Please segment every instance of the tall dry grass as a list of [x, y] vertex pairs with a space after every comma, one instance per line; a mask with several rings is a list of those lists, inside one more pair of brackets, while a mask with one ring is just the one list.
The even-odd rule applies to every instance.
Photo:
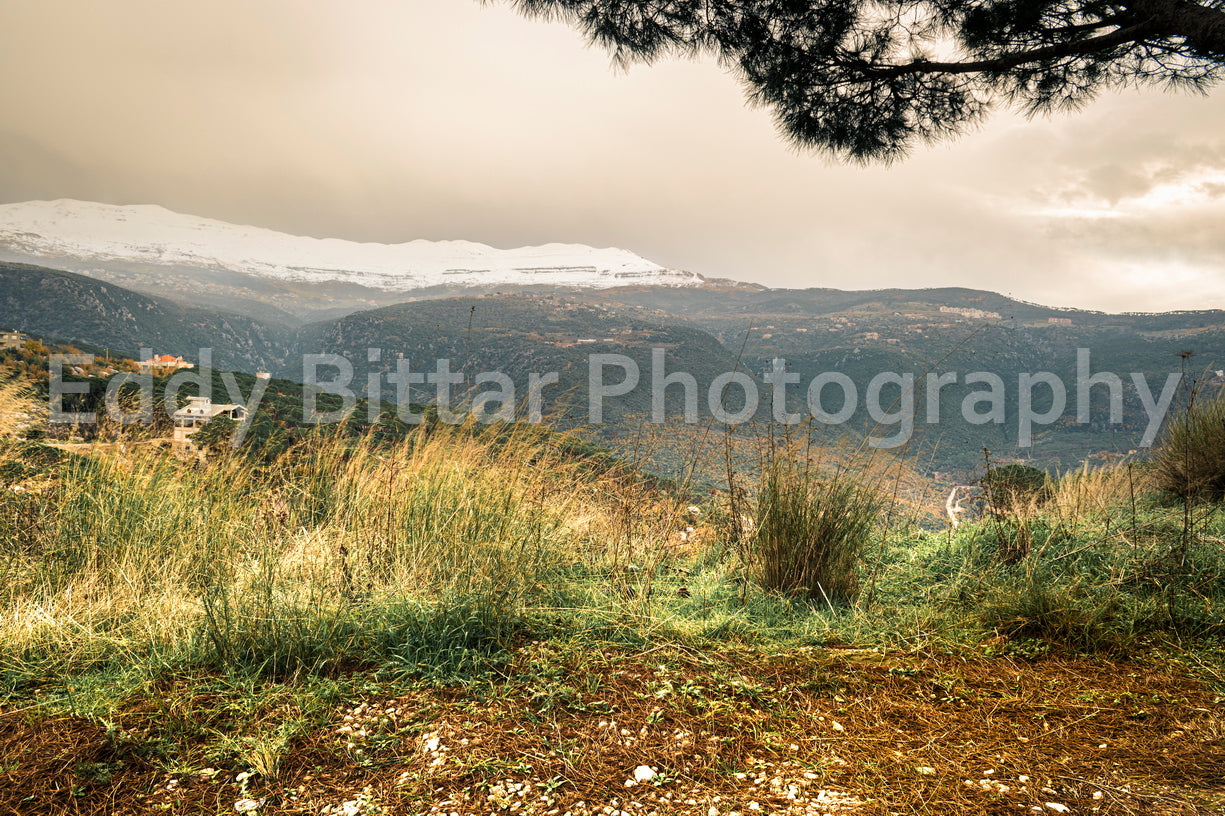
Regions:
[[19, 378], [0, 380], [0, 439], [11, 439], [20, 438], [29, 428], [42, 426], [49, 412], [46, 402], [38, 399], [27, 381]]
[[345, 660], [388, 654], [423, 634], [423, 622], [448, 614], [458, 621], [461, 641], [506, 637], [525, 610], [562, 604], [567, 585], [558, 578], [611, 522], [577, 503], [594, 489], [575, 463], [536, 438], [492, 437], [442, 429], [389, 446], [319, 437], [271, 468], [260, 468], [241, 456], [225, 457], [202, 467], [144, 447], [73, 459], [43, 488], [5, 497], [22, 507], [0, 521], [0, 535], [11, 544], [0, 552], [0, 665], [71, 669], [114, 661], [248, 665], [275, 671], [318, 670]]

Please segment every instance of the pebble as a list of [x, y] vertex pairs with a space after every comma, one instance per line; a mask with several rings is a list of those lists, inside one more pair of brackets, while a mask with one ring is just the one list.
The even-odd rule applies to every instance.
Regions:
[[651, 767], [644, 765], [638, 765], [633, 772], [634, 781], [638, 783], [644, 783], [652, 780], [656, 775], [656, 771]]

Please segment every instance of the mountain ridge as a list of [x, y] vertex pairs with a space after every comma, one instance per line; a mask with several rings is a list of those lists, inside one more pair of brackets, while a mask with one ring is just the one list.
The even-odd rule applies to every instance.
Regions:
[[[305, 378], [306, 354], [338, 354], [352, 363], [352, 388], [361, 391], [371, 373], [387, 377], [403, 355], [418, 373], [446, 357], [468, 372], [503, 371], [521, 386], [531, 372], [558, 372], [562, 379], [555, 392], [568, 409], [583, 410], [589, 355], [612, 353], [631, 358], [643, 373], [638, 389], [609, 403], [612, 414], [600, 430], [611, 440], [628, 432], [631, 416], [649, 412], [654, 348], [667, 349], [665, 371], [693, 373], [700, 391], [699, 412], [704, 415], [709, 382], [733, 369], [748, 374], [763, 396], [761, 410], [770, 411], [770, 388], [761, 386], [775, 359], [785, 359], [789, 371], [807, 384], [825, 372], [841, 372], [864, 394], [876, 374], [911, 371], [918, 381], [935, 371], [959, 375], [946, 391], [934, 424], [924, 398], [916, 402], [915, 439], [933, 471], [970, 473], [988, 446], [997, 457], [1019, 458], [1053, 471], [1079, 465], [1085, 458], [1127, 455], [1147, 428], [1148, 419], [1130, 374], [1137, 371], [1156, 384], [1184, 369], [1190, 380], [1179, 396], [1205, 388], [1207, 396], [1225, 387], [1225, 313], [1214, 311], [1136, 316], [1025, 307], [994, 293], [971, 290], [883, 290], [879, 292], [739, 292], [637, 287], [581, 293], [509, 293], [456, 296], [367, 309], [303, 325], [257, 319], [156, 298], [70, 272], [0, 262], [0, 326], [137, 354], [142, 347], [195, 359], [198, 349], [213, 348], [215, 366]], [[1111, 421], [1101, 387], [1092, 398], [1090, 422], [1081, 423], [1074, 412], [1037, 438], [1038, 449], [1017, 448], [1017, 385], [1007, 394], [1004, 424], [966, 424], [959, 409], [976, 388], [960, 376], [986, 370], [1015, 385], [1026, 372], [1049, 371], [1068, 385], [1068, 400], [1075, 401], [1079, 349], [1090, 349], [1092, 371], [1119, 373], [1126, 415], [1123, 425]], [[866, 402], [852, 399], [853, 413], [838, 431], [861, 435], [873, 432]], [[786, 399], [792, 410], [805, 412], [806, 389], [796, 386]], [[994, 304], [1009, 305], [1013, 318], [986, 316]], [[796, 308], [787, 312], [777, 308], [780, 296]], [[675, 388], [666, 395], [671, 406], [680, 392]]]
[[1110, 322], [1127, 317], [1199, 315], [1214, 319], [1225, 313], [1215, 310], [1112, 313], [1024, 301], [995, 292], [958, 287], [890, 288], [867, 290], [777, 288], [669, 269], [626, 250], [557, 243], [514, 249], [498, 249], [470, 241], [417, 239], [392, 245], [297, 235], [178, 213], [156, 204], [118, 205], [59, 199], [0, 204], [0, 261], [30, 264], [77, 273], [153, 297], [279, 323], [305, 324], [405, 302], [488, 294], [573, 292], [628, 305], [659, 309], [675, 318], [712, 308], [722, 313], [813, 313], [850, 308], [857, 302], [909, 301], [915, 295], [964, 307], [977, 305], [1005, 316], [1070, 316], [1093, 322]]
[[666, 268], [626, 250], [559, 243], [504, 249], [464, 240], [431, 241], [420, 239], [391, 244], [292, 235], [260, 227], [231, 224], [220, 220], [182, 214], [157, 205], [114, 205], [68, 199], [0, 204], [0, 248], [34, 258], [217, 268], [264, 278], [297, 283], [347, 283], [399, 294], [442, 284], [494, 284], [529, 285], [537, 283], [597, 288], [647, 280], [655, 285], [692, 286], [703, 282], [701, 275]]
[[218, 312], [147, 295], [74, 273], [35, 266], [0, 262], [0, 326], [64, 341], [85, 343], [134, 356], [144, 347], [158, 353], [188, 354], [194, 361], [199, 348], [215, 349], [215, 363], [221, 367], [252, 371], [281, 365], [289, 354], [296, 338], [291, 327], [238, 314]]

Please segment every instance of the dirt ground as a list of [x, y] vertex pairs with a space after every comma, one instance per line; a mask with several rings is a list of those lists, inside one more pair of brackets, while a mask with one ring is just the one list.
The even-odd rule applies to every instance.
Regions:
[[[792, 814], [1225, 814], [1225, 699], [1172, 664], [1045, 657], [1037, 660], [889, 654], [863, 649], [804, 649], [773, 655], [750, 651], [703, 652], [671, 646], [636, 653], [605, 648], [578, 655], [541, 643], [523, 647], [497, 681], [387, 692], [371, 682], [368, 693], [342, 698], [280, 746], [259, 739], [294, 717], [294, 711], [273, 707], [254, 720], [236, 721], [217, 700], [185, 680], [149, 690], [128, 700], [107, 722], [44, 713], [31, 706], [0, 709], [0, 814], [486, 814]], [[223, 764], [209, 764], [207, 745], [221, 736], [250, 748]]]

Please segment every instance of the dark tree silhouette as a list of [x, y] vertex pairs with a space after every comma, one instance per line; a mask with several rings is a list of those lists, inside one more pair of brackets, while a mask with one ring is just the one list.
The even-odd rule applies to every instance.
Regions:
[[1067, 0], [759, 0], [753, 3], [724, 0], [510, 0], [527, 15], [561, 19], [577, 25], [591, 41], [610, 49], [618, 61], [649, 60], [668, 54], [712, 54], [742, 77], [752, 102], [771, 108], [783, 133], [797, 144], [861, 161], [896, 159], [916, 142], [933, 141], [962, 132], [1002, 101], [1030, 113], [1079, 108], [1102, 89], [1151, 83], [1205, 90], [1219, 75], [1225, 62], [1225, 0]]

